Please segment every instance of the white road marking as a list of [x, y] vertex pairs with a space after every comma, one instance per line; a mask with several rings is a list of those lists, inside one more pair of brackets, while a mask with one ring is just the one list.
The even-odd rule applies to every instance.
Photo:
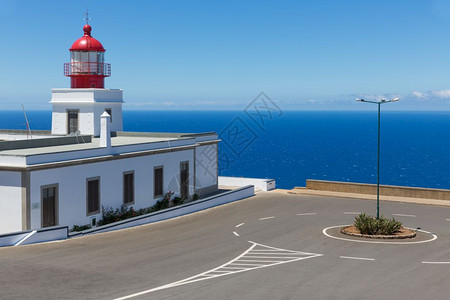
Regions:
[[246, 223], [241, 223], [237, 225], [234, 227], [238, 228], [245, 224]]
[[416, 217], [416, 215], [401, 214], [392, 214], [393, 216], [408, 217]]
[[311, 215], [315, 215], [318, 213], [301, 213], [299, 214], [295, 214], [298, 216], [306, 216]]
[[424, 261], [421, 263], [426, 264], [450, 264], [450, 262], [434, 262]]
[[238, 237], [240, 236], [237, 232], [233, 231], [233, 234]]
[[421, 230], [415, 230], [432, 235], [432, 238], [427, 240], [422, 241], [408, 242], [392, 242], [382, 241], [362, 240], [350, 239], [333, 236], [327, 233], [327, 231], [334, 228], [341, 227], [349, 226], [349, 224], [345, 225], [341, 225], [328, 227], [324, 229], [322, 231], [325, 236], [335, 239], [340, 240], [354, 242], [364, 243], [385, 244], [397, 244], [401, 245], [410, 244], [417, 244], [429, 242], [433, 241], [437, 239], [437, 236], [433, 233], [427, 231]]
[[[260, 252], [252, 252], [252, 255], [255, 255], [256, 257], [260, 257], [260, 255], [279, 255], [280, 253], [272, 252], [274, 251], [268, 252], [267, 251], [263, 252], [259, 251]], [[283, 255], [296, 255], [296, 253], [281, 253], [282, 256]]]
[[343, 212], [343, 214], [357, 215], [361, 214], [361, 212]]
[[241, 263], [233, 263], [230, 265], [235, 265], [250, 266], [261, 266], [261, 264], [255, 264]]
[[285, 256], [247, 256], [247, 258], [256, 258], [273, 259], [292, 259], [292, 256], [289, 257]]
[[450, 219], [446, 219], [446, 221], [450, 221]]
[[267, 264], [268, 262], [269, 264], [278, 262], [278, 260], [253, 260], [243, 259], [238, 261], [245, 262], [255, 262]]
[[340, 258], [345, 259], [360, 260], [370, 261], [374, 261], [376, 259], [371, 258], [355, 257], [344, 256], [340, 256]]
[[273, 216], [268, 217], [261, 218], [258, 220], [266, 220], [276, 218]]
[[[232, 260], [218, 267], [200, 274], [175, 282], [165, 285], [144, 291], [118, 298], [113, 300], [121, 300], [128, 299], [151, 293], [157, 291], [183, 285], [196, 282], [229, 275], [268, 267], [307, 259], [322, 256], [322, 254], [311, 253], [282, 249], [268, 246], [249, 241], [252, 245], [251, 247]], [[282, 260], [266, 261], [262, 264], [251, 264], [247, 267], [234, 270], [229, 270], [225, 271], [224, 269], [229, 268], [230, 265], [246, 265], [239, 262], [259, 262], [245, 259], [254, 253], [265, 249], [273, 252], [277, 252], [281, 254], [296, 254], [289, 258], [289, 260]]]
[[251, 252], [275, 252], [273, 250], [261, 249], [262, 250], [258, 249], [256, 249]]

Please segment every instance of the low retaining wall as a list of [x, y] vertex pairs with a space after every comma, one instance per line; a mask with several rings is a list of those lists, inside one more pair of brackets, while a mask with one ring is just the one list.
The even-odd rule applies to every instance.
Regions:
[[9, 246], [16, 246], [65, 239], [76, 236], [116, 230], [151, 223], [176, 217], [188, 214], [227, 203], [247, 198], [254, 195], [254, 186], [250, 185], [237, 189], [185, 204], [148, 214], [101, 226], [80, 232], [68, 233], [68, 226], [51, 227], [35, 230], [31, 230], [12, 233], [0, 235], [0, 247]]
[[72, 236], [83, 235], [110, 231], [147, 224], [180, 216], [203, 210], [209, 208], [231, 202], [247, 198], [254, 195], [254, 187], [251, 185], [226, 192], [203, 199], [195, 201], [163, 210], [140, 216], [105, 225], [80, 232], [69, 234]]
[[227, 203], [250, 197], [254, 195], [254, 188], [251, 184], [243, 187], [206, 198], [145, 215], [105, 225], [79, 232], [69, 233], [69, 226], [62, 226], [50, 227], [34, 230], [30, 230], [10, 233], [0, 235], [0, 247], [25, 245], [30, 244], [66, 239], [70, 237], [87, 234], [92, 234], [100, 232], [104, 232], [136, 226], [155, 222], [177, 217]]
[[30, 230], [0, 235], [0, 247], [10, 246], [23, 245], [57, 240], [66, 239], [68, 238], [68, 226], [58, 226], [56, 227], [51, 227], [34, 230]]
[[[402, 186], [380, 185], [380, 195], [387, 196], [418, 198], [442, 200], [450, 200], [450, 190], [436, 189], [427, 188], [407, 187]], [[312, 180], [308, 179], [306, 182], [306, 188], [312, 190], [318, 190], [348, 193], [371, 194], [376, 194], [376, 184], [351, 183], [347, 182], [340, 182], [316, 180]]]
[[59, 240], [67, 239], [68, 237], [68, 226], [62, 226], [58, 227], [52, 227], [40, 229], [36, 230], [36, 233], [32, 235], [23, 241], [20, 245], [24, 245], [43, 242]]
[[256, 189], [258, 189], [264, 191], [269, 191], [275, 189], [276, 186], [275, 181], [276, 180], [270, 179], [246, 178], [242, 177], [233, 177], [219, 176], [218, 179], [218, 184], [224, 186], [240, 186], [238, 187], [249, 185], [254, 185], [256, 191]]

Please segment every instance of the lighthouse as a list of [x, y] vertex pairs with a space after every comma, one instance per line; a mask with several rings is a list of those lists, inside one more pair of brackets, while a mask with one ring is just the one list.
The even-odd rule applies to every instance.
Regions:
[[52, 98], [50, 102], [52, 105], [52, 134], [57, 135], [69, 135], [86, 134], [96, 136], [100, 136], [100, 117], [105, 111], [110, 117], [110, 130], [114, 132], [123, 130], [122, 112], [123, 96], [123, 90], [119, 89], [105, 89], [105, 78], [111, 76], [111, 65], [104, 62], [105, 56], [105, 49], [100, 41], [92, 37], [92, 27], [88, 23], [89, 18], [86, 17], [86, 23], [83, 27], [83, 36], [77, 39], [72, 45], [69, 50], [70, 54], [70, 61], [64, 64], [64, 75], [70, 78], [70, 88], [62, 88], [52, 89]]
[[[11, 233], [0, 238], [0, 245], [15, 245], [67, 236], [68, 229], [86, 225], [95, 227], [102, 218], [102, 207], [108, 207], [114, 210], [125, 207], [136, 210], [148, 209], [163, 200], [168, 191], [175, 192], [174, 196], [186, 199], [218, 193], [218, 135], [214, 132], [192, 133], [136, 132], [123, 131], [122, 118], [123, 90], [106, 88], [108, 78], [111, 74], [111, 67], [105, 60], [105, 49], [100, 41], [92, 37], [93, 29], [87, 21], [81, 26], [82, 36], [67, 38], [69, 47], [62, 47], [61, 51], [69, 50], [69, 59], [64, 65], [64, 75], [70, 79], [70, 87], [52, 89], [52, 137], [46, 132], [33, 132], [33, 140], [19, 141], [27, 137], [15, 131], [1, 130], [2, 146], [0, 150], [0, 234]], [[225, 196], [222, 201], [230, 201], [231, 197]], [[219, 203], [215, 200], [208, 202], [212, 205]], [[42, 232], [42, 227], [50, 227]], [[149, 215], [149, 221], [154, 219]]]

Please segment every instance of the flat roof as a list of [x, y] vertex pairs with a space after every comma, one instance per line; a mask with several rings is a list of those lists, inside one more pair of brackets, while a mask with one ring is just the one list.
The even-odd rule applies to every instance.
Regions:
[[[0, 168], [19, 168], [43, 165], [73, 161], [78, 162], [82, 160], [103, 159], [107, 158], [128, 157], [128, 155], [144, 155], [156, 153], [160, 151], [171, 152], [177, 150], [185, 150], [192, 149], [196, 146], [219, 142], [218, 136], [216, 132], [196, 133], [183, 133], [127, 132], [112, 132], [111, 143], [111, 147], [100, 147], [100, 138], [89, 135], [67, 135], [63, 136], [33, 135], [33, 139], [22, 139], [18, 140], [13, 137], [7, 141], [0, 141]], [[21, 133], [10, 133], [13, 135]]]
[[[29, 148], [19, 149], [12, 149], [0, 151], [0, 155], [24, 156], [66, 152], [84, 150], [95, 149], [99, 148], [99, 138], [92, 138], [92, 142], [83, 142], [81, 135], [79, 138], [79, 143], [63, 145], [49, 146], [45, 146]], [[111, 143], [112, 147], [121, 146], [132, 145], [145, 144], [159, 142], [172, 141], [179, 140], [179, 138], [171, 137], [154, 137], [132, 136], [118, 136], [111, 138]]]

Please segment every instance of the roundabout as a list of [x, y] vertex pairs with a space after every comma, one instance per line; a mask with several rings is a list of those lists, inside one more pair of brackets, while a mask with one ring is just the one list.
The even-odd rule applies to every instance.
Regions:
[[341, 228], [340, 232], [345, 235], [361, 238], [368, 239], [414, 239], [417, 235], [417, 234], [416, 230], [411, 229], [402, 227], [398, 231], [393, 234], [388, 235], [378, 234], [373, 235], [367, 234], [363, 234], [353, 225], [349, 225]]
[[364, 243], [381, 244], [399, 245], [418, 244], [424, 243], [431, 242], [437, 239], [436, 235], [430, 232], [419, 229], [414, 230], [410, 229], [413, 234], [407, 236], [402, 238], [389, 238], [392, 236], [378, 238], [371, 236], [354, 235], [350, 234], [346, 234], [342, 232], [343, 229], [348, 227], [351, 225], [340, 225], [328, 227], [323, 229], [322, 233], [327, 237], [335, 239], [344, 241]]

